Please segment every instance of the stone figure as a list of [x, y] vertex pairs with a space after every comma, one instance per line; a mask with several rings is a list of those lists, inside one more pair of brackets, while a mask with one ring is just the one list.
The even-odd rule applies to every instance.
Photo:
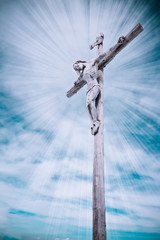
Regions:
[[97, 80], [98, 70], [98, 64], [96, 60], [97, 59], [92, 59], [92, 60], [88, 62], [79, 60], [74, 63], [73, 66], [74, 70], [75, 70], [79, 77], [77, 81], [73, 84], [77, 85], [83, 76], [84, 81], [86, 81], [87, 85], [87, 98], [86, 103], [89, 114], [92, 122], [91, 131], [92, 135], [95, 135], [98, 131], [100, 122], [99, 121], [97, 117], [97, 110], [95, 105], [95, 101], [98, 96], [100, 92], [100, 88]]

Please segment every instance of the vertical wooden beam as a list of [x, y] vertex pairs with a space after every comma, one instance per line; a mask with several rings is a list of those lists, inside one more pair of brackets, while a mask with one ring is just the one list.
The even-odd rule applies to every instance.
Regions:
[[[104, 135], [103, 124], [104, 126], [103, 119], [103, 70], [99, 70], [99, 77], [98, 79], [100, 87], [100, 93], [97, 99], [96, 100], [96, 104], [98, 116], [99, 122], [100, 120], [100, 125], [98, 133], [94, 136], [94, 153], [93, 174], [93, 240], [106, 240], [106, 227], [105, 200], [104, 179]], [[101, 44], [99, 45], [98, 46], [98, 56], [102, 54], [103, 52], [103, 45]]]

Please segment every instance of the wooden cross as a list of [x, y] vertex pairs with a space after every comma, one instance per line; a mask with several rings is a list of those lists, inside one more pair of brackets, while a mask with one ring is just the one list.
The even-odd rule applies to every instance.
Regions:
[[[96, 60], [98, 64], [98, 81], [100, 88], [100, 93], [97, 98], [95, 102], [96, 110], [97, 108], [98, 119], [100, 122], [99, 130], [94, 136], [94, 152], [93, 175], [93, 240], [106, 240], [106, 220], [105, 213], [106, 215], [105, 205], [105, 201], [104, 178], [104, 148], [103, 113], [103, 69], [122, 49], [143, 31], [143, 28], [139, 22], [125, 37], [123, 36], [119, 38], [117, 43], [111, 48], [106, 52], [103, 53], [103, 38], [104, 38], [103, 34], [96, 38], [96, 42], [90, 46], [90, 50], [91, 49], [96, 46], [98, 47], [98, 56]], [[67, 97], [71, 97], [81, 89], [86, 83], [81, 75], [78, 80], [78, 84], [74, 85], [67, 93]]]

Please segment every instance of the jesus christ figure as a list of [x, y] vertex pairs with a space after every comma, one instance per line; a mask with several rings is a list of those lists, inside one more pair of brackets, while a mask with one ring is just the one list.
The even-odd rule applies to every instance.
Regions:
[[98, 96], [100, 92], [100, 88], [97, 80], [98, 70], [98, 65], [95, 59], [92, 60], [88, 62], [79, 60], [74, 63], [73, 66], [74, 70], [75, 70], [79, 77], [77, 81], [75, 82], [75, 86], [80, 80], [82, 76], [85, 82], [86, 80], [87, 86], [87, 98], [86, 103], [90, 117], [92, 122], [91, 131], [92, 135], [95, 135], [98, 131], [100, 122], [99, 122], [97, 114], [97, 110], [95, 106], [95, 101]]

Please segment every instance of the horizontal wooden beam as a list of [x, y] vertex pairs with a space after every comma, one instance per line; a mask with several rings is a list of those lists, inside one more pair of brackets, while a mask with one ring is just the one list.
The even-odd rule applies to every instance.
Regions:
[[[135, 38], [143, 31], [143, 28], [139, 22], [125, 37], [120, 37], [118, 42], [111, 48], [108, 51], [101, 55], [97, 58], [98, 66], [100, 69], [105, 67], [108, 63], [112, 61], [115, 56], [124, 48]], [[121, 38], [123, 39], [120, 39]]]
[[[115, 56], [125, 47], [135, 38], [143, 31], [143, 28], [139, 22], [124, 38], [123, 36], [119, 38], [118, 42], [111, 48], [106, 52], [102, 54], [96, 59], [98, 63], [98, 68], [101, 69], [105, 67], [108, 63], [112, 61]], [[68, 91], [66, 95], [68, 96], [66, 97], [70, 97], [72, 96], [83, 87], [86, 83], [83, 79], [82, 77], [81, 80]]]
[[80, 82], [75, 85], [68, 91], [66, 95], [68, 98], [71, 97], [79, 91], [86, 83], [83, 79], [83, 77]]

